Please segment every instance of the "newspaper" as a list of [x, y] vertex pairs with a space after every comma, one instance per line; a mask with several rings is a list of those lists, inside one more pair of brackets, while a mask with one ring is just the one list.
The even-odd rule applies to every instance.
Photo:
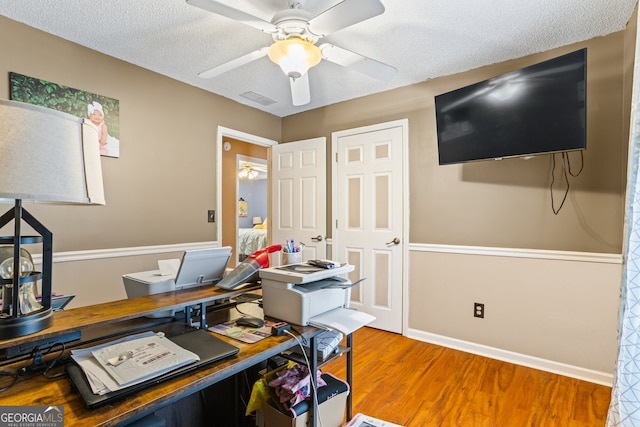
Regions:
[[128, 337], [112, 342], [84, 349], [72, 351], [72, 357], [83, 370], [94, 394], [103, 394], [130, 386], [200, 360], [198, 355], [177, 345], [160, 333], [147, 332]]

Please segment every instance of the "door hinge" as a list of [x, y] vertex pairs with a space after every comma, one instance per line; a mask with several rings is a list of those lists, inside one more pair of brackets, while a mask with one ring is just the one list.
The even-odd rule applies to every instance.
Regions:
[[338, 163], [338, 152], [336, 152], [335, 155], [335, 162]]
[[335, 225], [336, 230], [338, 227], [338, 221], [336, 218]]

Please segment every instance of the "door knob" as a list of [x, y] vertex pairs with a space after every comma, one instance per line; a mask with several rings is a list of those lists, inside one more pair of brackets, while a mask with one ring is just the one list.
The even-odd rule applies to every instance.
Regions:
[[398, 245], [400, 243], [400, 239], [396, 237], [395, 238], [391, 240], [392, 241], [386, 243], [386, 245]]
[[317, 242], [321, 242], [323, 239], [324, 238], [320, 235], [316, 236], [318, 237], [312, 237], [311, 240]]

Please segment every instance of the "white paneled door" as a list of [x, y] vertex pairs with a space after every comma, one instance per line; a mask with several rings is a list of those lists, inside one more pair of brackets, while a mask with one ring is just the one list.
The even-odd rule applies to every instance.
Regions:
[[406, 202], [404, 165], [407, 129], [406, 120], [339, 132], [333, 135], [333, 149], [336, 155], [336, 170], [334, 174], [334, 214], [337, 221], [333, 237], [335, 259], [355, 265], [355, 271], [349, 274], [352, 281], [366, 276], [365, 282], [352, 288], [351, 307], [373, 315], [377, 318], [370, 326], [398, 333], [402, 333], [403, 317], [403, 263], [405, 240], [404, 222], [406, 213], [404, 209]]
[[[272, 244], [282, 244], [293, 239], [297, 245], [301, 242], [306, 245], [302, 253], [302, 260], [326, 258], [326, 137], [274, 145], [271, 151], [271, 216], [270, 223]], [[281, 265], [280, 253], [271, 258], [272, 265]]]

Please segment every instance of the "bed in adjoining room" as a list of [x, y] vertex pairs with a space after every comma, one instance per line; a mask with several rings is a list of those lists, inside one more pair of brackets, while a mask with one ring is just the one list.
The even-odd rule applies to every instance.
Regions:
[[240, 260], [260, 249], [267, 247], [267, 228], [239, 228], [238, 249], [238, 254]]

